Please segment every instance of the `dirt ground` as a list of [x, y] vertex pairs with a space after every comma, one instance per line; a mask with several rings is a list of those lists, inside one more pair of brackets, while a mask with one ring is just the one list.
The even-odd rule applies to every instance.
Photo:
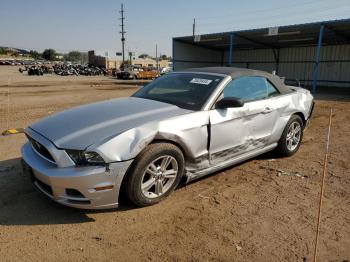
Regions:
[[[46, 199], [34, 190], [27, 177], [22, 176], [20, 166], [20, 147], [26, 141], [23, 135], [0, 137], [0, 261], [84, 261], [88, 260], [109, 261], [305, 261], [312, 261], [319, 196], [329, 112], [333, 107], [333, 118], [329, 162], [320, 232], [319, 261], [350, 261], [350, 104], [348, 97], [340, 101], [329, 101], [323, 96], [322, 100], [317, 100], [313, 119], [305, 134], [302, 146], [297, 154], [289, 158], [277, 158], [272, 154], [265, 155], [179, 188], [165, 201], [152, 207], [137, 208], [126, 203], [122, 204], [119, 210], [105, 211], [82, 211], [61, 206]], [[54, 76], [32, 77], [20, 74], [17, 67], [1, 66], [0, 71], [0, 131], [12, 127], [24, 127], [45, 116], [78, 105], [132, 94], [142, 83], [129, 83], [117, 81], [107, 77], [64, 77]], [[282, 170], [290, 174], [278, 176], [276, 170]]]

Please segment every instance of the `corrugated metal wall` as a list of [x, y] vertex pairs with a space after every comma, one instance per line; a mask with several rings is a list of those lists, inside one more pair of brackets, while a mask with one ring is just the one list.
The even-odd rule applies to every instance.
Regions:
[[[330, 86], [350, 86], [350, 45], [339, 45], [337, 46], [324, 46], [321, 48], [320, 61], [318, 72], [319, 85]], [[302, 47], [298, 48], [291, 48], [281, 49], [280, 58], [279, 75], [283, 75], [289, 78], [297, 78], [303, 80], [309, 80], [308, 84], [311, 83], [314, 66], [314, 62], [316, 57], [316, 47]], [[340, 83], [343, 81], [349, 83]]]
[[[318, 73], [319, 84], [325, 86], [350, 86], [350, 45], [336, 45], [334, 46], [323, 46], [321, 49], [320, 61]], [[287, 78], [301, 80], [306, 84], [311, 85], [312, 77], [316, 55], [316, 47], [298, 47], [296, 48], [286, 48], [280, 49], [279, 66], [278, 74]], [[270, 72], [277, 69], [272, 49], [260, 49], [258, 50], [238, 50], [233, 52], [233, 66], [243, 67], [262, 70]], [[224, 64], [227, 64], [228, 58], [228, 52], [225, 52], [224, 58], [225, 56]], [[342, 82], [349, 82], [347, 83], [340, 83]]]
[[200, 67], [213, 66], [223, 66], [222, 61], [223, 57], [222, 56], [223, 52], [221, 51], [214, 50], [201, 47], [177, 41], [173, 41], [173, 64], [174, 70], [180, 70], [188, 68]]
[[[333, 46], [322, 46], [318, 74], [319, 85], [326, 86], [343, 86], [350, 87], [350, 45], [337, 45]], [[316, 47], [297, 47], [293, 48], [286, 48], [280, 49], [278, 72], [279, 75], [290, 79], [296, 79], [301, 80], [304, 85], [311, 85], [316, 53]], [[194, 45], [182, 43], [173, 40], [174, 55], [174, 69], [177, 70], [194, 67], [215, 66], [228, 65], [228, 51], [223, 52], [215, 50], [208, 49]], [[247, 68], [257, 69], [271, 72], [276, 69], [276, 64], [274, 55], [272, 49], [257, 49], [255, 50], [233, 50], [233, 55], [232, 66]]]

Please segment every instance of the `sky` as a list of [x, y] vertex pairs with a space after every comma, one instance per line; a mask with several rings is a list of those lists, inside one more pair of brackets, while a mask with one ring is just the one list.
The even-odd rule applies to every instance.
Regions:
[[192, 29], [193, 19], [196, 18], [196, 34], [210, 33], [284, 25], [339, 19], [350, 18], [350, 0], [295, 0], [291, 1], [277, 0], [253, 0], [247, 1], [235, 0], [116, 0], [0, 0], [0, 46], [7, 46], [33, 50], [42, 51], [47, 48], [52, 48], [59, 52], [68, 52], [72, 50], [84, 51], [93, 50], [106, 51], [110, 50], [121, 51], [119, 10], [122, 2], [124, 4], [126, 31], [126, 51], [132, 51], [138, 54], [146, 53], [155, 57], [155, 46], [158, 45], [158, 53], [171, 55], [173, 37], [178, 36], [192, 35]]

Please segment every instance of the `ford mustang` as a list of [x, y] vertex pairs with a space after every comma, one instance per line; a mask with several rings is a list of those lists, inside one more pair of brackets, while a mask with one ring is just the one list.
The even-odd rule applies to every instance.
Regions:
[[23, 164], [25, 172], [29, 173], [36, 188], [50, 198], [62, 204], [79, 208], [93, 209], [114, 208], [118, 206], [118, 199], [122, 189], [130, 200], [138, 206], [148, 206], [159, 202], [171, 194], [181, 181], [190, 181], [272, 150], [283, 156], [290, 156], [297, 152], [302, 140], [304, 129], [310, 118], [314, 104], [312, 96], [308, 90], [298, 87], [288, 86], [277, 76], [261, 71], [227, 67], [208, 67], [169, 73], [153, 81], [139, 90], [130, 97], [114, 99], [82, 106], [52, 115], [27, 127], [25, 131], [28, 141], [22, 148]]

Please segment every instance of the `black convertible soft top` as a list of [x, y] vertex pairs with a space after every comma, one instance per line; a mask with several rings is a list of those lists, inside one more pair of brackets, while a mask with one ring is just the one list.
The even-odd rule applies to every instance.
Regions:
[[250, 69], [231, 67], [204, 67], [200, 68], [193, 68], [184, 70], [184, 72], [196, 72], [211, 73], [224, 75], [231, 76], [232, 79], [238, 78], [244, 76], [259, 76], [267, 78], [279, 91], [282, 94], [284, 94], [292, 92], [292, 89], [284, 84], [282, 80], [276, 75], [273, 75], [269, 73], [263, 71]]

